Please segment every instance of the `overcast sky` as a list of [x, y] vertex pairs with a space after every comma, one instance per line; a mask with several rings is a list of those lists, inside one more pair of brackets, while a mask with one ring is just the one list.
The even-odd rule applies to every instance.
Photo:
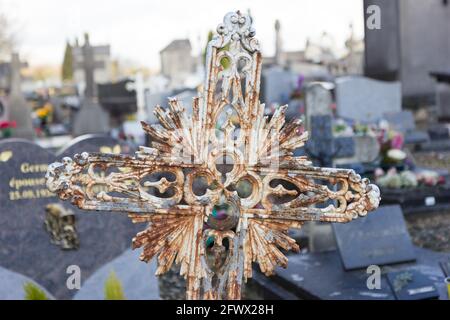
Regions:
[[225, 13], [236, 10], [251, 11], [257, 36], [261, 43], [263, 54], [272, 55], [274, 51], [274, 21], [278, 18], [281, 22], [282, 37], [285, 50], [303, 50], [306, 37], [318, 38], [324, 30], [333, 35], [338, 45], [342, 46], [349, 33], [349, 24], [353, 23], [357, 37], [363, 37], [363, 0], [223, 0], [186, 0], [182, 1], [168, 0], [157, 1], [153, 0], [0, 0], [0, 10], [4, 11], [14, 22], [21, 54], [33, 65], [44, 64], [52, 64], [57, 65], [61, 64], [66, 39], [82, 38], [84, 32], [90, 32], [92, 44], [111, 44], [113, 57], [132, 61], [147, 67], [155, 69], [159, 68], [159, 51], [172, 40], [178, 38], [189, 38], [196, 52], [200, 51], [199, 36], [203, 47], [208, 30], [214, 29], [222, 20]]

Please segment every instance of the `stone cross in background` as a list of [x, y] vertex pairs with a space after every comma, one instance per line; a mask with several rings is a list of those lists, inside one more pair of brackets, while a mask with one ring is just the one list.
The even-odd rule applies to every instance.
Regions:
[[21, 64], [19, 56], [17, 53], [13, 53], [11, 59], [11, 67], [10, 90], [8, 105], [10, 121], [16, 121], [16, 127], [13, 132], [12, 136], [21, 138], [30, 139], [34, 138], [34, 133], [31, 115], [31, 108], [26, 101], [21, 90], [21, 76], [20, 72], [22, 64]]
[[76, 62], [78, 63], [78, 67], [84, 69], [85, 81], [85, 91], [84, 93], [86, 98], [96, 98], [98, 93], [97, 90], [97, 86], [95, 82], [95, 76], [94, 78], [95, 69], [100, 68], [104, 68], [105, 66], [103, 61], [95, 61], [95, 53], [94, 51], [95, 47], [91, 46], [88, 33], [86, 33], [84, 37], [85, 42], [82, 47], [83, 59], [81, 62]]
[[306, 146], [306, 151], [308, 155], [316, 161], [318, 166], [325, 167], [333, 167], [333, 161], [337, 158], [345, 158], [353, 156], [355, 152], [355, 144], [352, 137], [333, 137], [333, 128], [332, 117], [329, 115], [315, 115], [310, 117], [310, 128], [311, 137]]
[[90, 44], [88, 34], [85, 34], [85, 42], [82, 48], [83, 52], [83, 61], [80, 62], [85, 74], [85, 96], [80, 110], [76, 116], [73, 127], [73, 134], [77, 136], [85, 134], [98, 133], [105, 133], [109, 131], [109, 114], [98, 104], [97, 93], [97, 87], [94, 76], [95, 69], [104, 67], [104, 63], [95, 61], [94, 48]]

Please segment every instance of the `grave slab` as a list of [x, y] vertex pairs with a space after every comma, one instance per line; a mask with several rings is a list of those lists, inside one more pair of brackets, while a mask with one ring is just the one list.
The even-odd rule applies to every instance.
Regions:
[[[417, 258], [416, 263], [405, 263], [381, 267], [381, 288], [371, 290], [367, 288], [367, 279], [369, 274], [364, 270], [345, 271], [338, 251], [331, 251], [323, 253], [306, 253], [289, 256], [289, 263], [287, 269], [277, 268], [275, 275], [269, 279], [273, 280], [267, 284], [258, 281], [258, 277], [253, 278], [264, 289], [269, 290], [273, 281], [285, 291], [284, 297], [288, 299], [295, 299], [287, 294], [295, 295], [296, 299], [352, 300], [394, 300], [395, 296], [388, 282], [386, 274], [390, 272], [412, 270], [419, 272], [435, 285], [439, 293], [439, 299], [446, 300], [448, 299], [442, 271], [438, 263], [439, 259], [449, 258], [450, 254], [440, 253], [420, 248], [414, 246], [414, 253]], [[284, 298], [280, 296], [274, 298]]]
[[396, 205], [390, 206], [382, 206], [370, 215], [347, 224], [333, 224], [337, 245], [346, 270], [362, 268], [372, 265], [382, 265], [391, 264], [415, 260], [415, 255], [412, 244], [404, 219], [400, 206]]

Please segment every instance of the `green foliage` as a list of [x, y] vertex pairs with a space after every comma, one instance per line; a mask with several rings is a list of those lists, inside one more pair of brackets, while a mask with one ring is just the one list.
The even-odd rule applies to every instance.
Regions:
[[25, 300], [49, 300], [49, 299], [43, 290], [41, 290], [38, 286], [31, 282], [26, 282], [23, 287], [25, 292]]
[[62, 68], [62, 80], [65, 81], [69, 81], [73, 80], [73, 72], [74, 74], [73, 66], [73, 62], [72, 47], [69, 42], [68, 43], [67, 41], [65, 50], [63, 63]]
[[105, 282], [104, 293], [105, 291], [105, 300], [124, 300], [126, 299], [124, 295], [122, 285], [120, 281], [117, 277], [114, 271], [111, 271], [111, 272]]

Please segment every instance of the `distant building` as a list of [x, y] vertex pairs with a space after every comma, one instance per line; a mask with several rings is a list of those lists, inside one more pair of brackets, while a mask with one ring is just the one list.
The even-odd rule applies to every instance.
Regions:
[[435, 82], [430, 76], [430, 71], [450, 70], [450, 2], [446, 0], [412, 1], [405, 0], [364, 0], [364, 7], [365, 19], [369, 18], [366, 9], [371, 5], [379, 6], [381, 14], [381, 29], [371, 29], [365, 28], [365, 75], [379, 80], [401, 81], [403, 98], [415, 101], [424, 99], [429, 101], [435, 97]]
[[365, 50], [364, 43], [364, 39], [356, 39], [354, 33], [353, 25], [350, 23], [350, 35], [345, 44], [346, 50], [346, 54], [342, 57], [333, 62], [329, 64], [329, 69], [334, 76], [353, 75], [364, 75], [364, 54]]
[[304, 55], [305, 59], [308, 61], [321, 64], [326, 65], [333, 63], [337, 60], [337, 50], [335, 44], [334, 38], [329, 34], [327, 32], [323, 32], [321, 36], [317, 39], [307, 39], [305, 46]]
[[169, 79], [170, 85], [171, 88], [184, 87], [186, 84], [186, 80], [196, 71], [198, 60], [198, 58], [192, 56], [192, 49], [190, 41], [187, 39], [177, 39], [168, 44], [165, 48], [160, 51], [161, 67], [161, 73]]
[[[323, 64], [325, 58], [329, 61], [327, 53], [329, 52], [318, 44], [307, 41], [305, 48], [305, 50], [289, 51], [283, 51], [281, 32], [281, 24], [279, 20], [276, 20], [274, 27], [275, 31], [275, 55], [272, 57], [264, 57], [263, 62], [263, 69], [270, 69], [274, 68], [274, 74], [278, 74], [280, 72], [280, 68], [287, 70], [293, 74], [302, 75], [306, 81], [313, 80], [329, 80], [331, 76], [326, 65]], [[265, 72], [267, 75], [273, 72]], [[267, 93], [269, 97], [271, 95]]]

